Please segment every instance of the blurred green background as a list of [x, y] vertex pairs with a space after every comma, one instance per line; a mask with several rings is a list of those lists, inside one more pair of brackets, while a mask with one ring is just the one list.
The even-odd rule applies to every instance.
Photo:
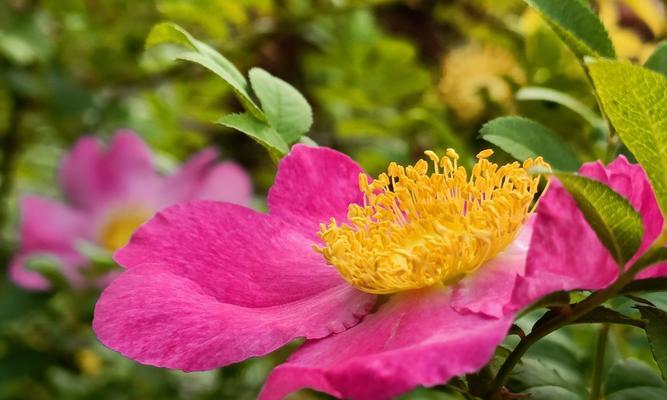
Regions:
[[[595, 99], [579, 63], [535, 13], [518, 0], [408, 0], [404, 1], [322, 0], [132, 0], [2, 0], [0, 4], [0, 262], [5, 269], [17, 244], [17, 200], [22, 192], [61, 197], [54, 179], [60, 157], [80, 136], [91, 133], [107, 139], [118, 128], [136, 129], [157, 153], [160, 167], [167, 170], [205, 146], [217, 146], [224, 158], [238, 161], [253, 175], [257, 207], [261, 209], [276, 169], [266, 152], [248, 137], [210, 122], [223, 114], [242, 109], [222, 80], [193, 64], [165, 62], [158, 52], [144, 53], [144, 41], [153, 24], [166, 20], [176, 22], [223, 53], [242, 70], [258, 65], [296, 86], [313, 106], [315, 123], [309, 136], [318, 143], [347, 152], [372, 174], [380, 172], [391, 161], [412, 162], [427, 148], [439, 151], [452, 146], [466, 159], [488, 145], [477, 136], [482, 123], [500, 115], [519, 114], [538, 120], [562, 136], [583, 161], [606, 157], [606, 146], [599, 128], [581, 116], [589, 109], [595, 114]], [[188, 374], [138, 365], [108, 350], [96, 341], [89, 326], [98, 292], [62, 290], [36, 294], [20, 290], [3, 278], [0, 287], [0, 399], [254, 399], [267, 373], [288, 351], [216, 371]], [[601, 0], [594, 3], [621, 57], [642, 62], [666, 33], [664, 8], [659, 1]], [[570, 339], [553, 338], [535, 350], [548, 371], [575, 374], [589, 363], [594, 327], [567, 330]], [[624, 328], [615, 328], [610, 345], [619, 359], [635, 356], [652, 366], [643, 341]], [[550, 88], [578, 100], [578, 109], [570, 109], [557, 99], [531, 96], [526, 87]], [[453, 391], [418, 391], [407, 398], [442, 399], [457, 398]], [[323, 396], [304, 392], [294, 398], [318, 398]], [[512, 158], [500, 151], [497, 160]]]

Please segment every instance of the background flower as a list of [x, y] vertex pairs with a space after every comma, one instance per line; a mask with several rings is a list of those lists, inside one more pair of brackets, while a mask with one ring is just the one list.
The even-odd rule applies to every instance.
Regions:
[[21, 248], [15, 257], [10, 271], [13, 280], [22, 286], [32, 289], [47, 289], [50, 285], [46, 278], [29, 267], [31, 259], [48, 257], [59, 265], [60, 271], [73, 286], [78, 287], [86, 284], [86, 280], [101, 278], [93, 276], [85, 277], [86, 269], [91, 263], [84, 249], [96, 248], [109, 254], [124, 245], [137, 227], [163, 207], [192, 199], [218, 199], [246, 205], [250, 202], [251, 190], [249, 178], [239, 166], [231, 162], [216, 163], [216, 151], [210, 149], [200, 152], [176, 172], [168, 176], [160, 176], [153, 165], [149, 149], [137, 135], [126, 130], [116, 134], [106, 150], [94, 136], [81, 139], [64, 159], [60, 167], [59, 181], [67, 199], [64, 203], [36, 196], [25, 196], [21, 203]]

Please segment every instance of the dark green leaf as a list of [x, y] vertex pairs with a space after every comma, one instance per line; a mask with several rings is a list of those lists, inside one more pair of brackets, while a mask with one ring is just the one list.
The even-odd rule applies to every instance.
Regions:
[[519, 160], [541, 156], [556, 169], [570, 171], [577, 170], [581, 163], [576, 156], [557, 134], [537, 122], [522, 117], [510, 116], [495, 119], [487, 123], [481, 128], [480, 133], [482, 138], [496, 145]]
[[667, 76], [667, 42], [660, 42], [654, 51], [647, 61], [644, 64], [645, 67], [662, 74]]
[[636, 280], [627, 285], [621, 292], [622, 293], [652, 292], [662, 292], [667, 291], [667, 278], [652, 278], [646, 279]]
[[613, 45], [603, 24], [591, 9], [578, 0], [525, 0], [529, 5], [538, 11], [552, 28], [576, 55], [580, 58], [587, 56], [616, 57]]
[[667, 313], [657, 308], [643, 305], [637, 305], [636, 307], [640, 310], [641, 316], [647, 321], [646, 330], [647, 335], [653, 356], [661, 370], [664, 379], [667, 379]]
[[664, 399], [667, 394], [664, 384], [659, 375], [648, 365], [638, 360], [630, 359], [621, 360], [614, 364], [605, 378], [605, 385], [604, 392], [608, 400], [643, 400]]
[[259, 68], [252, 68], [249, 73], [250, 81], [254, 92], [261, 103], [262, 109], [269, 123], [280, 136], [289, 144], [296, 142], [303, 135], [308, 132], [313, 122], [311, 107], [301, 93], [288, 83]]
[[597, 181], [581, 176], [562, 173], [555, 174], [574, 199], [587, 221], [596, 233], [598, 237], [608, 250], [619, 266], [623, 266], [636, 252], [642, 241], [644, 229], [640, 215], [625, 198], [618, 194], [607, 186]]

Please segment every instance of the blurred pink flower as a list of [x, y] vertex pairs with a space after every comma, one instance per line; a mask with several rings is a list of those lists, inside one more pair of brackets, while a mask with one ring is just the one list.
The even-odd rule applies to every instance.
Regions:
[[160, 176], [154, 169], [150, 150], [137, 135], [129, 131], [118, 131], [106, 150], [94, 136], [80, 139], [65, 157], [60, 168], [59, 182], [67, 199], [66, 203], [35, 196], [25, 196], [21, 202], [21, 248], [10, 266], [10, 277], [19, 285], [25, 288], [39, 290], [49, 289], [50, 283], [40, 274], [25, 267], [27, 262], [33, 256], [49, 256], [56, 259], [62, 267], [61, 273], [75, 287], [82, 287], [86, 283], [82, 273], [89, 261], [79, 250], [79, 244], [86, 242], [110, 252], [124, 245], [134, 230], [157, 211], [169, 205], [194, 199], [212, 199], [247, 205], [251, 196], [251, 183], [245, 171], [233, 162], [216, 162], [217, 152], [212, 149], [202, 150], [171, 176]]
[[[540, 200], [535, 219], [534, 231], [528, 256], [525, 275], [518, 280], [514, 296], [514, 300], [517, 305], [527, 305], [543, 296], [557, 291], [582, 290], [598, 290], [608, 286], [619, 276], [619, 268], [608, 251], [603, 245], [587, 222], [571, 196], [555, 178], [548, 191]], [[584, 164], [580, 170], [580, 174], [602, 182], [627, 199], [640, 214], [645, 228], [643, 241], [638, 251], [628, 264], [629, 266], [644, 253], [661, 232], [664, 221], [650, 183], [645, 172], [640, 165], [630, 163], [623, 155], [605, 167], [600, 161]], [[641, 272], [637, 279], [667, 276], [667, 263], [662, 263], [651, 267]]]
[[[488, 362], [497, 346], [506, 336], [516, 310], [512, 297], [515, 281], [523, 273], [533, 222], [518, 220], [518, 233], [510, 237], [511, 243], [470, 275], [450, 284], [401, 291], [376, 304], [377, 297], [350, 284], [311, 245], [323, 242], [316, 236], [322, 220], [348, 221], [348, 205], [367, 202], [360, 188], [365, 180], [360, 167], [348, 157], [331, 149], [297, 145], [280, 163], [276, 180], [268, 195], [269, 213], [265, 214], [225, 202], [199, 201], [169, 207], [141, 227], [127, 245], [115, 254], [115, 260], [127, 269], [105, 289], [97, 304], [93, 327], [99, 339], [107, 346], [141, 363], [190, 371], [212, 369], [268, 353], [302, 336], [308, 341], [271, 374], [261, 394], [261, 399], [277, 399], [306, 386], [339, 397], [358, 399], [387, 399], [420, 385], [431, 386], [444, 383], [455, 376], [476, 371]], [[526, 214], [532, 197], [512, 192], [512, 198], [522, 198]]]

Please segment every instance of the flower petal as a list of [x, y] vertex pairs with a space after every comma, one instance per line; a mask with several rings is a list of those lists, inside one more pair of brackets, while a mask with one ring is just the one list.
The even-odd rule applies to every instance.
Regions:
[[250, 178], [245, 170], [239, 165], [233, 162], [227, 161], [213, 166], [202, 180], [197, 192], [194, 194], [193, 199], [216, 200], [247, 206], [249, 205], [252, 197], [252, 186]]
[[[538, 298], [555, 291], [581, 289], [594, 290], [606, 287], [618, 277], [618, 268], [610, 255], [586, 221], [570, 195], [557, 180], [553, 180], [548, 191], [540, 201], [526, 267], [526, 276], [520, 279], [513, 297], [517, 307], [525, 306]], [[662, 228], [663, 220], [646, 174], [639, 165], [630, 163], [622, 156], [605, 168], [600, 162], [586, 164], [581, 168], [580, 173], [605, 183], [620, 194], [628, 199], [635, 209], [639, 211], [646, 229], [643, 241], [635, 258], [645, 251], [650, 244], [657, 236]]]
[[185, 204], [172, 206], [159, 213], [136, 231], [128, 245], [116, 252], [114, 257], [117, 262], [127, 268], [141, 268], [142, 264], [151, 263], [169, 266], [171, 271], [199, 284], [206, 293], [226, 302], [248, 306], [264, 307], [290, 302], [316, 294], [341, 284], [346, 284], [334, 268], [327, 265], [323, 257], [311, 248], [312, 241], [280, 218], [260, 213], [241, 206], [220, 202], [198, 200]]
[[348, 285], [338, 285], [311, 296], [267, 307], [249, 307], [224, 301], [211, 295], [209, 289], [163, 265], [150, 264], [128, 270], [110, 284], [100, 298], [96, 306], [93, 327], [99, 339], [107, 346], [141, 363], [189, 371], [213, 369], [252, 357], [266, 354], [298, 337], [323, 337], [354, 325], [372, 305], [360, 297], [358, 292]]
[[100, 208], [109, 201], [134, 196], [146, 196], [154, 190], [158, 178], [152, 166], [150, 151], [143, 141], [135, 134], [129, 131], [119, 131], [114, 137], [106, 150], [102, 148], [100, 143], [93, 137], [86, 137], [79, 140], [73, 149], [66, 157], [61, 165], [60, 176], [64, 191], [67, 196], [75, 205], [91, 210]]
[[346, 155], [331, 149], [323, 147], [312, 147], [300, 144], [294, 146], [288, 156], [281, 160], [275, 182], [269, 193], [268, 202], [270, 213], [288, 220], [305, 230], [311, 232], [315, 235], [321, 222], [328, 222], [332, 217], [340, 221], [346, 221], [348, 206], [353, 203], [359, 203], [363, 201], [363, 197], [359, 187], [359, 174], [364, 173], [359, 165]]
[[26, 196], [21, 199], [21, 239], [22, 249], [28, 251], [50, 249], [54, 250], [61, 249], [72, 249], [76, 239], [88, 238], [90, 234], [86, 216], [71, 208], [54, 200], [35, 196]]
[[76, 270], [83, 264], [83, 258], [79, 256], [75, 249], [76, 240], [89, 239], [90, 233], [86, 217], [65, 205], [49, 199], [33, 196], [25, 196], [21, 201], [21, 250], [15, 257], [10, 266], [10, 276], [15, 283], [27, 289], [42, 290], [47, 290], [50, 286], [47, 280], [38, 273], [25, 268], [25, 263], [31, 256], [39, 254], [56, 257], [63, 265], [63, 273], [73, 285], [78, 286], [81, 280]]
[[444, 383], [454, 376], [476, 371], [485, 365], [492, 356], [495, 348], [504, 338], [512, 322], [511, 316], [498, 319], [470, 313], [465, 314], [457, 312], [449, 305], [450, 296], [446, 291], [407, 293], [394, 297], [375, 314], [369, 315], [356, 327], [324, 339], [308, 342], [284, 364], [276, 368], [269, 378], [260, 395], [261, 400], [281, 399], [291, 392], [308, 387], [342, 398], [359, 399], [390, 399], [419, 385], [432, 386]]
[[535, 219], [533, 215], [525, 224], [515, 240], [507, 248], [468, 277], [459, 282], [454, 289], [452, 301], [452, 307], [461, 312], [469, 311], [475, 313], [480, 313], [494, 317], [499, 317], [516, 310], [511, 301], [517, 278], [524, 275], [527, 255]]

